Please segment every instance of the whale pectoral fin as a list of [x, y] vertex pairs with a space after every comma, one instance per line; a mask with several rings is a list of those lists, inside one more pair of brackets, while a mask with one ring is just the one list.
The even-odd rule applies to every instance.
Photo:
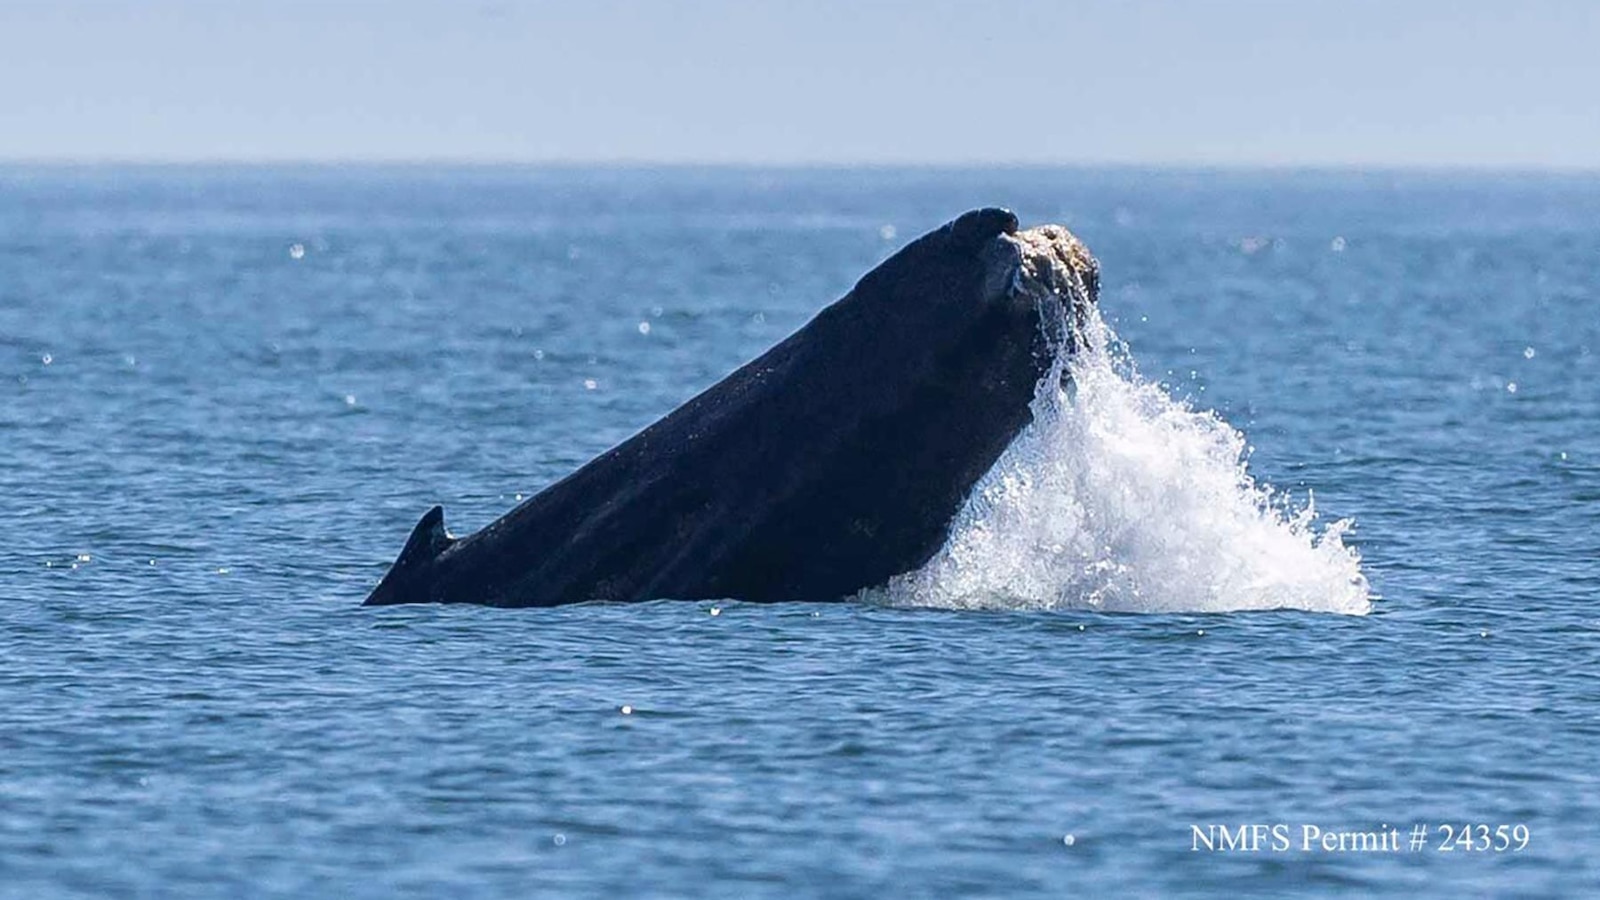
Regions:
[[436, 505], [425, 513], [414, 528], [395, 562], [363, 605], [388, 605], [412, 602], [427, 602], [433, 599], [430, 588], [433, 563], [440, 554], [456, 541], [445, 531], [442, 506]]

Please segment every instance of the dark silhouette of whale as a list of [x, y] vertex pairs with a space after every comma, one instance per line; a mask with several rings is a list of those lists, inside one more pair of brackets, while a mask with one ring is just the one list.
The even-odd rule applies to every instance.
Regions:
[[1006, 209], [988, 208], [967, 213], [901, 249], [790, 337], [634, 436], [518, 506], [477, 533], [458, 539], [447, 534], [438, 505], [426, 512], [366, 605], [462, 601], [508, 607], [547, 606], [592, 600], [725, 599], [764, 601], [844, 599], [922, 565], [944, 544], [951, 521], [972, 488], [1031, 417], [1030, 402], [1056, 355], [1075, 350], [1075, 324], [1098, 294], [1098, 266], [1080, 242], [1058, 225], [1018, 232], [1017, 218]]

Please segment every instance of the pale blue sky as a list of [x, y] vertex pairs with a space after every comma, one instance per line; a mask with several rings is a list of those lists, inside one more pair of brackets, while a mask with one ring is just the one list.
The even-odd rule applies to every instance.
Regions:
[[629, 2], [625, 0], [317, 2], [0, 0], [0, 159], [623, 161], [786, 163], [1076, 163], [1600, 167], [1600, 2], [1265, 2], [946, 2]]

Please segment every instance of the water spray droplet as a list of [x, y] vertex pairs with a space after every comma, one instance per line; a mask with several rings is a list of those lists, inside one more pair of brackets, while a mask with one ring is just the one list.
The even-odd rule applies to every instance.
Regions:
[[[1165, 387], [1130, 370], [1123, 344], [1096, 309], [1083, 322], [1083, 351], [1056, 361], [1057, 372], [1041, 380], [1034, 398], [1032, 420], [973, 489], [953, 523], [945, 545], [922, 569], [894, 579], [883, 592], [890, 603], [951, 608], [1091, 609], [1108, 611], [1195, 612], [1288, 608], [1355, 614], [1370, 612], [1371, 594], [1356, 551], [1342, 542], [1351, 522], [1318, 523], [1312, 497], [1299, 504], [1249, 476], [1246, 437], [1215, 413], [1194, 410]], [[1071, 392], [1062, 390], [1060, 375], [1070, 375]], [[1198, 365], [1179, 370], [1198, 380]]]

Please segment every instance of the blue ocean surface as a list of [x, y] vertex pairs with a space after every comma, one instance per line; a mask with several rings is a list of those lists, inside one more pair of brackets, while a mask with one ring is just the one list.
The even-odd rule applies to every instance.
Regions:
[[[0, 168], [0, 790], [0, 894], [8, 896], [801, 896], [1383, 894], [1589, 895], [1600, 876], [1600, 176], [1560, 175], [1099, 170], [80, 167]], [[847, 603], [661, 602], [516, 611], [454, 606], [360, 608], [421, 513], [441, 502], [457, 535], [473, 531], [782, 339], [910, 238], [984, 204], [1071, 228], [1102, 262], [1105, 363], [1018, 452], [917, 583]], [[1308, 846], [1305, 829], [1397, 835], [1398, 849]], [[1251, 824], [1285, 827], [1291, 846], [1237, 840]]]

